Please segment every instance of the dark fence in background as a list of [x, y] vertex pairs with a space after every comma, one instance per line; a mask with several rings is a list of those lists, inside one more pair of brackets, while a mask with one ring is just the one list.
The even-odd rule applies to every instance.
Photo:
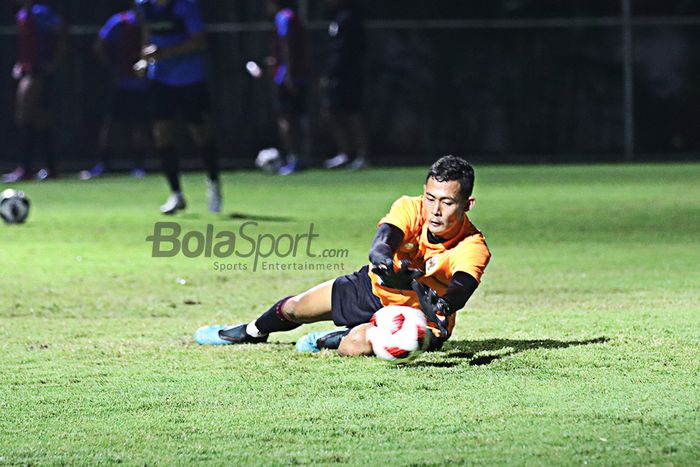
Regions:
[[[493, 2], [465, 0], [366, 0], [365, 6], [370, 47], [365, 73], [367, 77], [366, 116], [370, 126], [372, 152], [379, 163], [423, 163], [442, 153], [460, 153], [476, 160], [500, 162], [544, 162], [610, 160], [661, 160], [697, 158], [700, 135], [700, 2], [687, 0], [504, 0]], [[243, 66], [247, 59], [260, 59], [267, 53], [271, 26], [264, 13], [263, 0], [200, 0], [209, 31], [212, 94], [222, 155], [227, 166], [250, 165], [259, 148], [277, 144], [268, 85], [248, 78]], [[61, 167], [71, 170], [92, 162], [99, 124], [108, 90], [108, 78], [90, 51], [96, 32], [109, 15], [124, 8], [129, 2], [109, 0], [92, 2], [67, 0], [51, 2], [70, 25], [69, 54], [53, 86]], [[11, 168], [14, 159], [13, 82], [9, 75], [15, 56], [14, 10], [10, 2], [2, 2], [0, 9], [0, 168]], [[318, 64], [325, 45], [326, 12], [322, 0], [299, 0], [300, 13], [307, 23], [312, 52]], [[329, 138], [318, 115], [318, 96], [312, 91], [309, 121], [312, 158], [318, 161], [333, 154]]]

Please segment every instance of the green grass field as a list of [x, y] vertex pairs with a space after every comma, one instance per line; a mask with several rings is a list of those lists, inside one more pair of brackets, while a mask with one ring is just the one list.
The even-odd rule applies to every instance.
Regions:
[[[471, 216], [486, 236], [494, 256], [481, 286], [459, 318], [454, 336], [440, 352], [423, 355], [416, 363], [398, 368], [374, 358], [341, 358], [329, 352], [313, 355], [295, 353], [291, 344], [306, 331], [328, 328], [320, 324], [273, 336], [272, 343], [257, 346], [199, 347], [192, 340], [192, 331], [204, 324], [252, 320], [279, 297], [301, 291], [340, 272], [251, 270], [251, 259], [153, 258], [145, 237], [152, 233], [166, 190], [159, 175], [136, 180], [121, 176], [88, 182], [69, 180], [21, 184], [34, 205], [26, 225], [0, 227], [0, 464], [344, 464], [522, 464], [607, 465], [633, 464], [698, 465], [700, 455], [700, 164], [682, 165], [477, 167], [477, 205]], [[188, 175], [184, 181], [190, 209], [175, 218], [187, 230], [237, 230], [245, 221], [258, 221], [257, 233], [305, 233], [313, 222], [317, 249], [348, 249], [347, 259], [281, 258], [276, 263], [338, 264], [346, 274], [364, 264], [376, 223], [397, 196], [420, 193], [424, 169], [395, 169], [348, 173], [311, 172], [288, 178], [274, 178], [247, 171], [225, 175], [226, 215], [216, 216], [205, 212], [203, 175]], [[214, 262], [242, 264], [249, 270], [214, 271]]]

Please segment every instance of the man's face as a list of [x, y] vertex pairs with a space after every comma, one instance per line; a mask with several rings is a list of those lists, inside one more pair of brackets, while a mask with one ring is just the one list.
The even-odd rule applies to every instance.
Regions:
[[431, 177], [429, 178], [424, 186], [423, 205], [423, 218], [429, 229], [434, 235], [444, 238], [449, 238], [457, 233], [463, 221], [464, 214], [473, 203], [473, 198], [465, 199], [461, 195], [459, 182], [454, 180], [450, 181], [440, 182]]

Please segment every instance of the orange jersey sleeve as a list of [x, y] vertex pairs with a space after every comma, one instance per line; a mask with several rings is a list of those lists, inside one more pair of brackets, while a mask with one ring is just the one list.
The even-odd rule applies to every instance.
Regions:
[[490, 260], [491, 254], [481, 233], [478, 233], [462, 240], [450, 253], [448, 262], [449, 274], [451, 276], [460, 271], [468, 274], [475, 278], [480, 284], [481, 278]]
[[377, 224], [378, 228], [382, 224], [390, 224], [396, 226], [404, 232], [404, 240], [420, 234], [421, 224], [421, 202], [420, 197], [416, 197], [402, 196], [393, 203], [389, 211]]

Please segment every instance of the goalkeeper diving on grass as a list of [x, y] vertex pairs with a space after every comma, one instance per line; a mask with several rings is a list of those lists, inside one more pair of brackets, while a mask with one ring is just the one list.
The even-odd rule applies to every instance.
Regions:
[[342, 356], [374, 355], [366, 333], [373, 325], [370, 321], [375, 313], [383, 307], [398, 305], [421, 309], [427, 317], [430, 341], [427, 350], [439, 350], [452, 333], [458, 310], [462, 309], [479, 284], [491, 256], [483, 235], [471, 222], [467, 214], [474, 206], [474, 170], [468, 162], [456, 156], [444, 156], [432, 165], [425, 180], [422, 196], [403, 196], [394, 202], [388, 214], [381, 219], [369, 253], [369, 264], [356, 272], [327, 281], [299, 294], [281, 299], [255, 320], [246, 324], [205, 326], [196, 331], [195, 340], [200, 344], [218, 345], [267, 342], [269, 334], [293, 330], [303, 324], [329, 320], [345, 329], [310, 333], [298, 340], [297, 351], [318, 351], [323, 348], [334, 349]]

